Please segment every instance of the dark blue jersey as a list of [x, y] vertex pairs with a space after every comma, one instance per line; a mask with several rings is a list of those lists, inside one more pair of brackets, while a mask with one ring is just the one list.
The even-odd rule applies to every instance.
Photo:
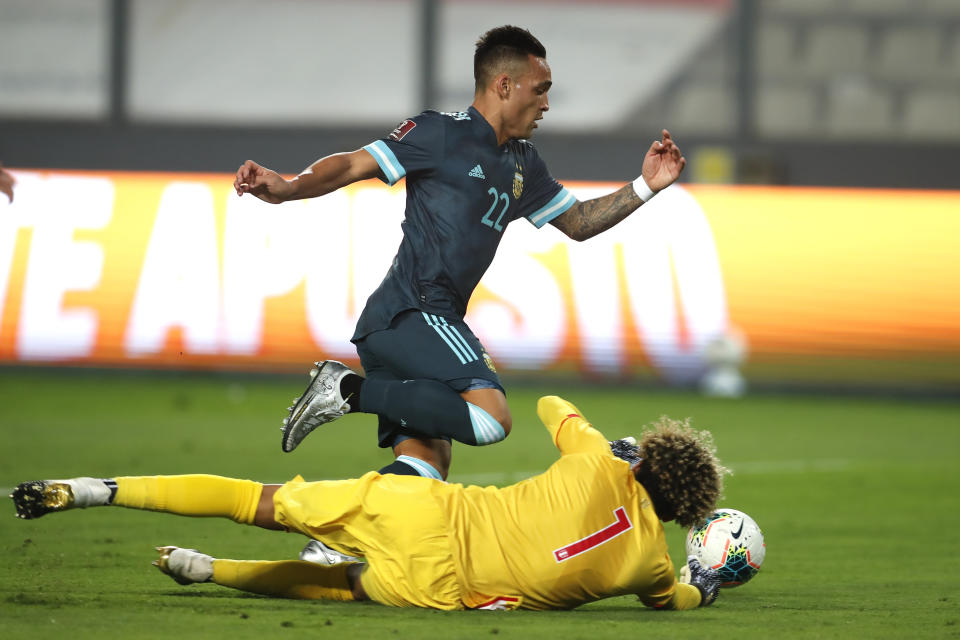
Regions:
[[539, 228], [570, 208], [577, 199], [553, 178], [531, 144], [523, 140], [512, 140], [499, 147], [493, 129], [478, 111], [471, 107], [465, 112], [449, 113], [427, 111], [400, 124], [389, 136], [363, 147], [379, 162], [383, 181], [391, 185], [406, 177], [406, 206], [402, 242], [388, 274], [375, 292], [368, 298], [352, 340], [358, 340], [372, 332], [388, 327], [392, 319], [403, 310], [414, 309], [441, 316], [463, 318], [472, 292], [491, 263], [507, 225], [522, 216]]

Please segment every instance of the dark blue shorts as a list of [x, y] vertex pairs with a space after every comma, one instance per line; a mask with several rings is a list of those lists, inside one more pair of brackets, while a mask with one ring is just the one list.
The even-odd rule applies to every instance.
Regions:
[[[505, 392], [491, 359], [477, 338], [462, 320], [449, 319], [415, 310], [408, 310], [397, 315], [386, 330], [374, 331], [355, 343], [366, 376], [373, 379], [396, 380], [430, 379], [443, 382], [459, 393], [475, 389], [492, 388]], [[416, 432], [380, 417], [378, 437], [380, 447], [391, 447], [403, 440], [412, 437], [424, 437]]]

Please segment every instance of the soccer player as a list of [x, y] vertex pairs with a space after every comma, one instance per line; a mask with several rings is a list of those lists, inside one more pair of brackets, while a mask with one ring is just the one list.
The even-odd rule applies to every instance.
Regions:
[[351, 183], [375, 177], [391, 185], [406, 177], [406, 207], [401, 246], [384, 280], [367, 301], [352, 337], [365, 373], [365, 379], [335, 360], [319, 363], [319, 373], [291, 408], [283, 430], [282, 449], [291, 452], [313, 428], [353, 411], [379, 415], [379, 446], [392, 448], [397, 460], [380, 471], [446, 479], [451, 455], [450, 439], [471, 445], [489, 445], [505, 438], [513, 426], [504, 390], [491, 359], [463, 319], [470, 296], [492, 260], [507, 224], [522, 217], [538, 228], [549, 223], [579, 242], [612, 227], [677, 179], [686, 162], [667, 130], [645, 153], [640, 178], [611, 194], [581, 203], [552, 176], [528, 140], [547, 110], [552, 78], [544, 46], [527, 30], [507, 25], [486, 32], [477, 43], [474, 58], [475, 97], [466, 111], [451, 113], [428, 111], [400, 123], [389, 135], [358, 150], [323, 157], [290, 181], [248, 159], [237, 171], [234, 187], [240, 196], [249, 193], [269, 203], [321, 196]]
[[710, 434], [666, 418], [642, 436], [638, 445], [616, 456], [603, 435], [592, 427], [572, 403], [549, 395], [538, 402], [538, 415], [562, 455], [542, 474], [504, 488], [464, 486], [428, 478], [370, 472], [354, 480], [305, 482], [299, 477], [283, 485], [262, 485], [252, 481], [200, 475], [69, 479], [27, 482], [19, 485], [12, 496], [20, 518], [36, 518], [52, 511], [109, 504], [193, 516], [219, 516], [269, 529], [295, 531], [322, 541], [340, 553], [365, 557], [365, 561], [328, 566], [301, 561], [244, 561], [216, 559], [191, 549], [161, 546], [157, 566], [180, 583], [207, 582], [277, 597], [341, 600], [372, 600], [387, 605], [443, 609], [488, 608], [564, 609], [612, 596], [636, 594], [646, 606], [683, 610], [712, 603], [718, 594], [719, 576], [690, 557], [683, 571], [689, 583], [677, 582], [660, 521], [674, 520], [685, 528], [701, 522], [714, 508], [722, 487], [723, 467], [718, 463]]

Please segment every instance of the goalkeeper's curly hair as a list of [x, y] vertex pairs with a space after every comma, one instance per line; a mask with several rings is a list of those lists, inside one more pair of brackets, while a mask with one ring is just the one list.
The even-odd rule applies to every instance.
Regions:
[[697, 431], [691, 427], [688, 420], [679, 421], [663, 416], [653, 425], [653, 429], [644, 432], [637, 446], [643, 459], [636, 475], [637, 480], [647, 489], [659, 518], [666, 521], [673, 519], [682, 527], [690, 527], [698, 524], [715, 509], [723, 489], [723, 475], [729, 471], [719, 463], [711, 433], [705, 430]]

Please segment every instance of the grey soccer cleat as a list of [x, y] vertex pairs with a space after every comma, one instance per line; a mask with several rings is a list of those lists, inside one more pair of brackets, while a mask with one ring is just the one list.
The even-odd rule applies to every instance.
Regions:
[[303, 549], [298, 556], [300, 560], [322, 565], [332, 566], [347, 562], [361, 562], [362, 559], [339, 552], [328, 547], [318, 540], [311, 540]]
[[18, 485], [10, 496], [13, 500], [18, 517], [22, 519], [36, 519], [50, 512], [71, 509], [74, 505], [74, 495], [70, 485], [61, 481], [41, 480], [22, 483]]
[[343, 398], [340, 393], [340, 384], [345, 376], [354, 373], [350, 368], [338, 361], [327, 360], [315, 363], [318, 369], [310, 373], [314, 376], [304, 392], [294, 402], [293, 406], [289, 408], [290, 414], [284, 421], [282, 432], [282, 451], [287, 452], [293, 451], [307, 435], [317, 427], [341, 417], [351, 409], [347, 402], [349, 398]]
[[161, 572], [169, 576], [179, 584], [184, 585], [209, 581], [213, 574], [213, 558], [194, 549], [185, 549], [172, 546], [156, 547], [161, 556], [152, 562]]

